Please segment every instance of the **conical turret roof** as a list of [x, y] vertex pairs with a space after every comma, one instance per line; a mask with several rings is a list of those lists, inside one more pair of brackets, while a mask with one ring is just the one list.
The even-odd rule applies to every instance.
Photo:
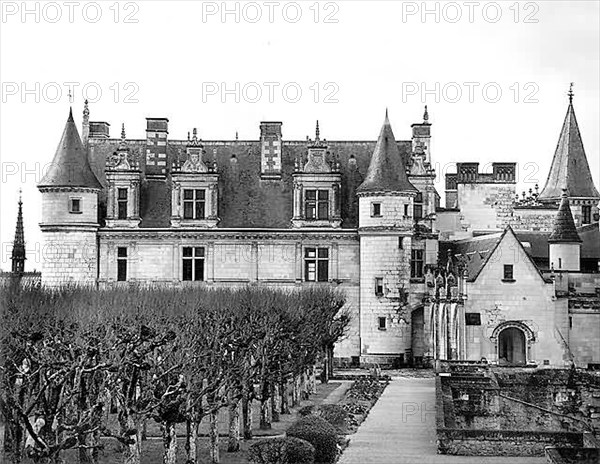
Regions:
[[560, 205], [556, 216], [554, 222], [553, 230], [548, 240], [549, 243], [555, 243], [559, 242], [568, 243], [580, 242], [582, 241], [579, 236], [574, 222], [569, 203], [567, 192], [563, 191]]
[[539, 196], [538, 200], [557, 200], [561, 198], [562, 190], [567, 189], [571, 198], [599, 198], [600, 194], [594, 185], [577, 122], [572, 101], [574, 95], [570, 91], [569, 96], [570, 100], [567, 112], [559, 138], [552, 163], [546, 183]]
[[409, 181], [406, 173], [406, 169], [397, 145], [389, 120], [387, 112], [375, 149], [371, 158], [370, 163], [365, 179], [362, 184], [358, 187], [357, 192], [378, 192], [382, 191], [399, 192], [417, 192], [417, 190]]
[[46, 174], [38, 185], [38, 188], [47, 187], [79, 187], [101, 189], [101, 185], [91, 168], [84, 148], [73, 118], [71, 110], [58, 146], [51, 165]]

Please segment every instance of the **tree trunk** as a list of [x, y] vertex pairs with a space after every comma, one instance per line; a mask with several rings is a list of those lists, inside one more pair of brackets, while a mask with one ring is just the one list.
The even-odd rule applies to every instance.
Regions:
[[311, 394], [315, 394], [317, 393], [316, 384], [316, 370], [314, 365], [312, 365], [310, 369], [310, 379], [309, 383], [310, 387], [310, 392]]
[[146, 417], [142, 420], [141, 429], [141, 440], [143, 441], [147, 440], [147, 419]]
[[327, 347], [324, 351], [323, 369], [321, 377], [321, 380], [323, 384], [327, 384], [329, 381], [330, 374], [329, 353]]
[[271, 385], [271, 395], [270, 395], [272, 419], [273, 422], [280, 422], [280, 409], [279, 390], [279, 386], [273, 382]]
[[281, 402], [280, 413], [283, 414], [290, 414], [289, 405], [289, 399], [288, 384], [287, 380], [283, 379], [280, 383], [280, 390]]
[[220, 462], [219, 443], [218, 417], [218, 411], [214, 411], [209, 414], [210, 424], [209, 428], [210, 446], [210, 460], [211, 464], [217, 464]]
[[97, 460], [94, 460], [94, 455], [93, 450], [96, 448], [86, 448], [86, 446], [95, 445], [94, 440], [91, 434], [80, 433], [77, 438], [79, 447], [79, 464], [97, 464]]
[[4, 415], [4, 411], [0, 410], [0, 464], [4, 464], [6, 460], [5, 457], [5, 439], [7, 431], [6, 422]]
[[267, 430], [271, 429], [271, 422], [270, 399], [270, 390], [268, 382], [263, 382], [261, 386], [260, 411], [260, 430]]
[[239, 451], [240, 447], [240, 413], [239, 400], [235, 399], [231, 399], [228, 406], [229, 423], [228, 432], [228, 452], [235, 452]]
[[246, 441], [252, 439], [252, 402], [249, 398], [247, 393], [245, 392], [242, 398], [242, 417], [243, 433], [243, 437]]
[[141, 464], [141, 435], [140, 430], [141, 420], [136, 416], [129, 414], [126, 419], [126, 422], [122, 426], [122, 430], [128, 430], [135, 429], [136, 433], [128, 437], [134, 442], [126, 446], [124, 462], [126, 464]]
[[177, 464], [177, 441], [175, 423], [170, 422], [166, 422], [162, 424], [163, 444], [164, 447], [163, 452], [163, 464]]
[[188, 420], [186, 423], [186, 439], [185, 443], [186, 459], [186, 464], [198, 464], [197, 455], [197, 443], [198, 423], [193, 421]]

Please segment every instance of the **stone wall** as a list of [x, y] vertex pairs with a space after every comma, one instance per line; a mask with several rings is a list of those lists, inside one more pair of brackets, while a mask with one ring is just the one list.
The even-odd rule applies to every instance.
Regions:
[[441, 374], [436, 379], [436, 421], [439, 452], [443, 454], [504, 456], [544, 456], [544, 447], [577, 448], [587, 446], [591, 438], [584, 440], [585, 431], [599, 425], [592, 416], [600, 405], [600, 378], [584, 371], [573, 370], [497, 368], [491, 371], [480, 365], [469, 365], [462, 363], [462, 370], [457, 370], [455, 366], [444, 366], [449, 372]]
[[[100, 231], [100, 266], [99, 283], [101, 287], [134, 283], [162, 284], [171, 286], [202, 285], [231, 287], [257, 283], [279, 288], [294, 289], [301, 285], [312, 285], [305, 281], [304, 250], [308, 247], [323, 247], [329, 250], [328, 272], [329, 282], [316, 285], [333, 285], [345, 293], [347, 305], [353, 316], [347, 335], [335, 348], [335, 356], [349, 360], [360, 355], [359, 318], [359, 246], [357, 234], [349, 232], [329, 235], [321, 234], [312, 235], [300, 232], [271, 233], [259, 234], [249, 231], [179, 231], [167, 230], [150, 232], [140, 229], [131, 231]], [[204, 247], [205, 253], [203, 282], [183, 282], [183, 247]], [[127, 282], [117, 282], [117, 251], [119, 247], [127, 247]]]
[[457, 187], [458, 195], [458, 206], [461, 212], [461, 219], [462, 227], [471, 230], [503, 229], [508, 222], [512, 214], [512, 206], [515, 195], [515, 183], [459, 183]]

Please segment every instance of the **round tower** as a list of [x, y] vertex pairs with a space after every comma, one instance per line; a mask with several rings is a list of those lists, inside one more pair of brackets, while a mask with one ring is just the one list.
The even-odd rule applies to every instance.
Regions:
[[360, 303], [361, 363], [393, 363], [411, 349], [410, 315], [404, 319], [398, 310], [405, 305], [410, 282], [414, 198], [418, 192], [408, 179], [405, 166], [396, 141], [386, 111], [386, 116], [364, 180], [357, 190], [359, 205], [360, 271]]
[[568, 196], [566, 189], [563, 189], [562, 197], [558, 211], [554, 221], [553, 231], [548, 240], [549, 246], [549, 260], [551, 268], [558, 271], [580, 271], [580, 262], [581, 240], [578, 234], [570, 208]]
[[69, 284], [91, 285], [96, 283], [98, 254], [97, 242], [98, 220], [98, 195], [102, 187], [92, 170], [85, 150], [73, 119], [71, 110], [51, 165], [37, 187], [42, 195], [42, 221], [40, 225], [44, 239], [42, 251], [42, 285], [54, 287]]

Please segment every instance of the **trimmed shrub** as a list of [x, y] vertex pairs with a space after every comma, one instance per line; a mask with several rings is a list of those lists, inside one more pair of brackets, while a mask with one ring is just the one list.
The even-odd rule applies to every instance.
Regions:
[[287, 436], [299, 438], [307, 441], [315, 448], [315, 463], [324, 464], [333, 464], [337, 458], [338, 452], [338, 442], [336, 428], [323, 418], [313, 415], [309, 415], [299, 420], [288, 429]]
[[258, 464], [314, 464], [315, 449], [309, 442], [295, 437], [282, 437], [284, 438], [265, 439], [250, 446], [248, 456], [251, 463]]
[[303, 417], [310, 415], [314, 413], [314, 405], [307, 405], [309, 406], [305, 406], [298, 410], [298, 414]]
[[338, 433], [345, 433], [347, 426], [348, 413], [343, 407], [336, 404], [322, 404], [315, 413], [320, 417], [321, 417], [335, 427]]

